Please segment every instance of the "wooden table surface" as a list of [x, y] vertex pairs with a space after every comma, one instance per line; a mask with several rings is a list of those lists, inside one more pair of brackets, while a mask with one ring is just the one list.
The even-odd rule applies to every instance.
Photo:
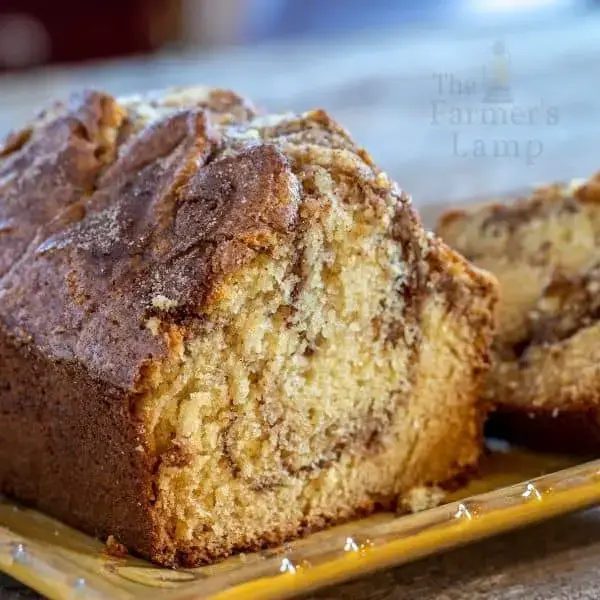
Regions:
[[[530, 184], [588, 175], [600, 167], [600, 98], [596, 80], [600, 65], [600, 19], [597, 14], [508, 28], [482, 27], [477, 30], [396, 31], [332, 41], [287, 44], [224, 52], [211, 56], [166, 54], [159, 57], [66, 70], [51, 70], [24, 75], [0, 77], [0, 134], [20, 124], [45, 100], [83, 86], [105, 88], [118, 94], [174, 85], [205, 83], [236, 88], [271, 110], [325, 108], [341, 121], [407, 191], [412, 193], [417, 206], [443, 202], [454, 202], [481, 195], [502, 195]], [[600, 509], [575, 514], [326, 590], [311, 598], [352, 598], [422, 600], [486, 599], [497, 600], [600, 599]], [[503, 72], [512, 103], [484, 102], [491, 74]], [[37, 597], [34, 593], [0, 575], [0, 600]], [[500, 58], [492, 52], [499, 41], [506, 50]]]

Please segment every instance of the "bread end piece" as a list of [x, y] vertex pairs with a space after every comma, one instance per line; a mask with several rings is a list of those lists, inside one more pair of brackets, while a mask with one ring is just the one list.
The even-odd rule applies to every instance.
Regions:
[[493, 204], [448, 212], [440, 218], [437, 231], [452, 247], [497, 276], [500, 286], [498, 334], [494, 344], [495, 360], [486, 385], [486, 397], [497, 409], [491, 420], [489, 431], [518, 443], [545, 450], [593, 453], [600, 451], [600, 437], [598, 433], [598, 410], [600, 379], [597, 370], [600, 348], [598, 342], [600, 307], [597, 293], [600, 288], [600, 196], [599, 177], [586, 181], [579, 180], [565, 185], [554, 185], [536, 190], [530, 198], [521, 199], [510, 205]]

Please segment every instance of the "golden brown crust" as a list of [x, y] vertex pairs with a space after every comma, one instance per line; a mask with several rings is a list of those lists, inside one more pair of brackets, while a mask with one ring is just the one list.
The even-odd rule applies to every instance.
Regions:
[[497, 275], [501, 285], [500, 326], [495, 344], [496, 358], [486, 386], [486, 396], [497, 409], [490, 426], [493, 432], [534, 447], [559, 451], [599, 451], [597, 407], [600, 402], [600, 377], [597, 370], [600, 348], [596, 338], [600, 332], [599, 277], [598, 262], [600, 258], [600, 198], [599, 177], [586, 182], [578, 181], [568, 185], [554, 185], [536, 190], [530, 198], [517, 200], [513, 205], [492, 204], [448, 212], [439, 220], [438, 231], [445, 240], [476, 263]]
[[[90, 120], [89, 130], [99, 129], [101, 118], [122, 125], [118, 104], [110, 97], [90, 93], [80, 100], [77, 109], [55, 119], [34, 134], [25, 146], [7, 157], [2, 165], [9, 181], [4, 187], [0, 221], [16, 224], [1, 237], [2, 259], [7, 262], [2, 281], [3, 295], [0, 318], [8, 331], [20, 327], [35, 345], [68, 360], [76, 361], [89, 371], [126, 390], [136, 381], [141, 365], [167, 357], [169, 342], [143, 327], [149, 318], [157, 315], [167, 325], [191, 329], [194, 320], [202, 319], [202, 305], [214, 282], [252, 258], [258, 248], [264, 249], [290, 232], [297, 207], [280, 205], [286, 159], [272, 146], [249, 147], [234, 158], [215, 159], [224, 146], [223, 135], [212, 130], [207, 113], [194, 107], [172, 112], [151, 123], [121, 148], [112, 165], [102, 164], [94, 158], [101, 146], [71, 133], [87, 126], [79, 112]], [[42, 142], [48, 149], [47, 168], [33, 177], [32, 164], [40, 160]], [[53, 134], [59, 126], [68, 130], [64, 137]], [[16, 268], [15, 246], [21, 251]], [[44, 288], [44, 295], [30, 292]], [[100, 106], [109, 114], [100, 115]]]
[[144, 442], [144, 433], [140, 423], [129, 415], [122, 391], [106, 383], [93, 380], [85, 370], [75, 364], [52, 359], [31, 345], [10, 337], [3, 331], [0, 335], [0, 364], [3, 376], [0, 380], [0, 408], [3, 416], [0, 431], [0, 490], [93, 535], [105, 536], [111, 533], [143, 553], [149, 554], [154, 543], [152, 525], [147, 511], [153, 499], [152, 478], [153, 464], [144, 453], [137, 451]]

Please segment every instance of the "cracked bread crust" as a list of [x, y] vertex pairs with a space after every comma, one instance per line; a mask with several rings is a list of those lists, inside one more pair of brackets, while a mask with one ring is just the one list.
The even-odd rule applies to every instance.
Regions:
[[490, 432], [529, 446], [546, 450], [597, 454], [600, 450], [599, 424], [600, 378], [597, 367], [600, 349], [596, 339], [600, 331], [598, 297], [600, 278], [598, 267], [600, 256], [600, 179], [595, 177], [586, 182], [577, 181], [567, 185], [555, 185], [536, 190], [531, 198], [517, 201], [514, 205], [487, 205], [461, 211], [451, 211], [441, 217], [437, 231], [451, 245], [480, 267], [488, 269], [498, 277], [500, 285], [499, 324], [495, 347], [495, 360], [486, 385], [486, 396], [497, 410], [490, 424]]
[[98, 92], [85, 93], [43, 115], [24, 133], [11, 137], [0, 152], [0, 265], [0, 367], [6, 375], [0, 384], [0, 489], [97, 536], [111, 535], [131, 549], [162, 564], [193, 566], [244, 549], [255, 549], [394, 503], [412, 487], [454, 479], [478, 461], [485, 408], [476, 395], [487, 366], [496, 284], [423, 230], [407, 198], [325, 113], [256, 117], [247, 102], [228, 92], [195, 89], [144, 99], [116, 99]]
[[[152, 314], [165, 312], [158, 299], [168, 294], [178, 310], [165, 310], [174, 327], [203, 302], [210, 280], [242, 263], [253, 250], [243, 237], [276, 235], [290, 226], [288, 210], [277, 205], [278, 189], [266, 194], [262, 205], [249, 210], [234, 198], [214, 206], [201, 200], [212, 195], [218, 198], [221, 173], [202, 168], [219, 142], [211, 127], [221, 103], [213, 107], [210, 92], [197, 87], [197, 104], [177, 106], [172, 99], [166, 117], [151, 122], [129, 141], [119, 146], [121, 130], [128, 128], [130, 107], [104, 94], [91, 92], [71, 98], [69, 107], [58, 107], [47, 125], [35, 125], [25, 146], [10, 151], [0, 165], [3, 180], [0, 246], [2, 266], [2, 320], [8, 329], [24, 328], [36, 346], [65, 360], [80, 360], [89, 372], [124, 389], [135, 388], [141, 364], [163, 359], [169, 353], [169, 343], [139, 328]], [[227, 185], [239, 185], [240, 193], [256, 198], [263, 183], [267, 191], [271, 169], [281, 169], [281, 162], [266, 149], [241, 159]], [[190, 102], [194, 95], [187, 92], [182, 102]], [[234, 117], [227, 112], [223, 120], [228, 124]], [[243, 179], [251, 171], [260, 175]], [[140, 110], [137, 98], [132, 110]]]

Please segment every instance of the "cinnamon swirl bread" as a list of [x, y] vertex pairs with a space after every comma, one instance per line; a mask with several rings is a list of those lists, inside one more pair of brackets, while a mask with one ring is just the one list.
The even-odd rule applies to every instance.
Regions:
[[56, 107], [7, 140], [0, 152], [0, 490], [90, 533], [112, 539], [161, 564], [194, 566], [238, 551], [255, 549], [382, 508], [391, 508], [414, 487], [448, 482], [475, 466], [480, 453], [484, 412], [477, 393], [488, 366], [496, 283], [423, 230], [409, 199], [325, 112], [256, 117], [251, 106], [233, 93], [195, 89], [121, 100], [100, 92], [85, 92]]

